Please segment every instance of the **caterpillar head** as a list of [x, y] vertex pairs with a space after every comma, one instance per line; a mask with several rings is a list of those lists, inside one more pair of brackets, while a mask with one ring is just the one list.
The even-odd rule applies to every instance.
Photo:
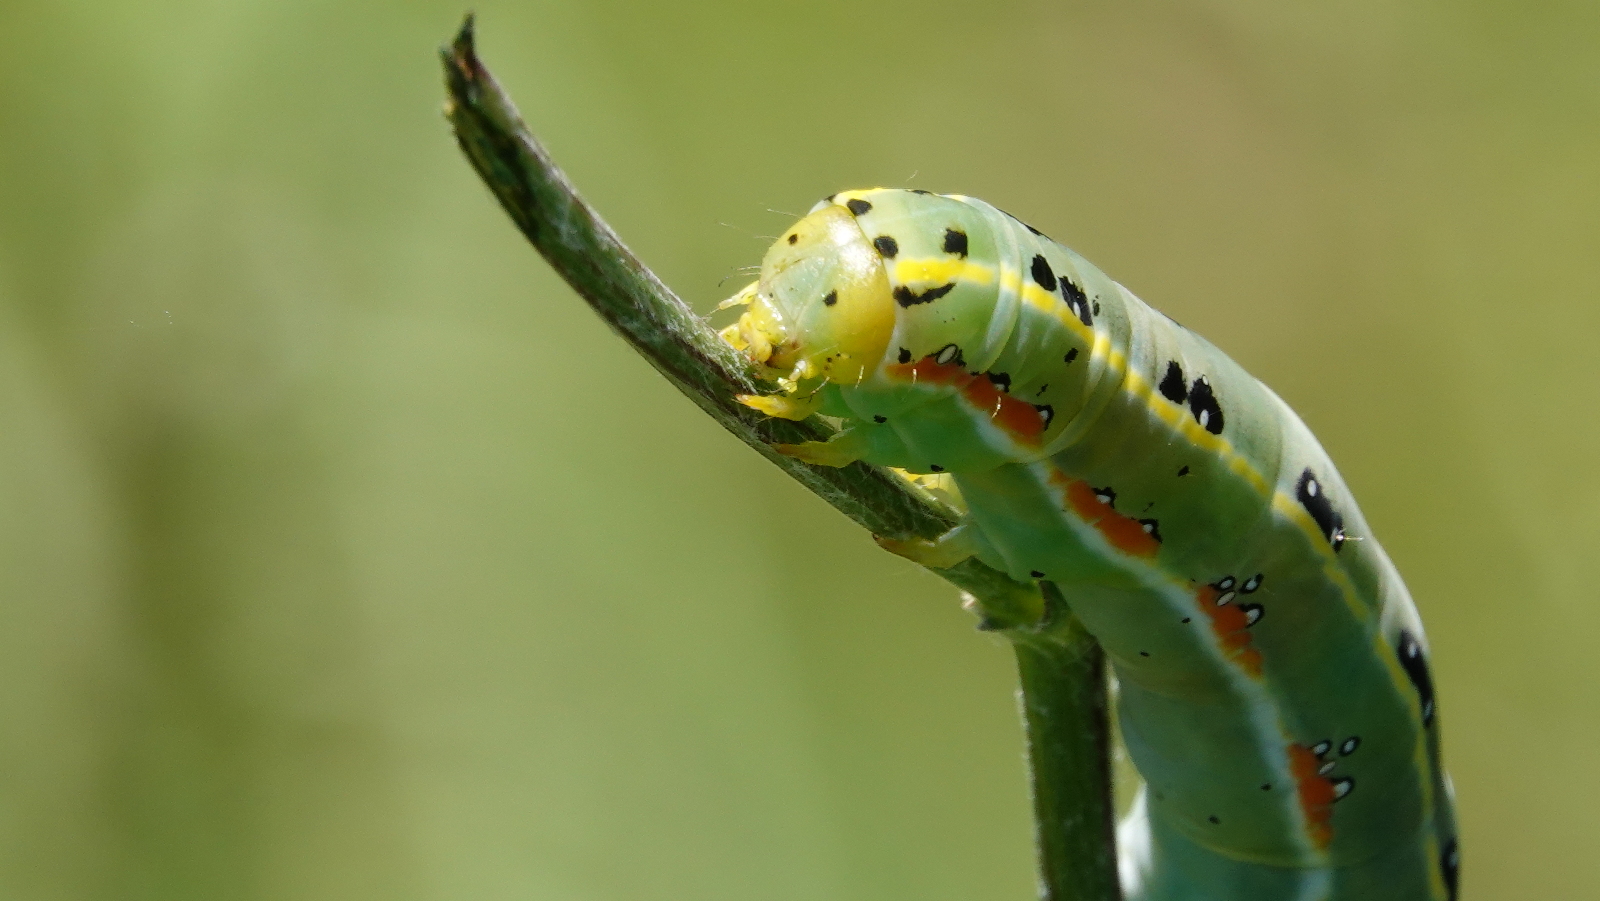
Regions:
[[877, 370], [888, 347], [895, 324], [895, 307], [882, 259], [846, 209], [824, 202], [782, 235], [764, 257], [760, 279], [724, 305], [748, 304], [749, 309], [723, 335], [752, 360], [788, 378], [792, 385], [824, 382], [851, 385]]

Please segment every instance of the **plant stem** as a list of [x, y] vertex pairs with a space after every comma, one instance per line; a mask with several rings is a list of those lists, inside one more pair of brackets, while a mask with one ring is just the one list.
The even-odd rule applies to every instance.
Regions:
[[1115, 856], [1114, 803], [1110, 791], [1109, 755], [1111, 739], [1107, 710], [1106, 671], [1102, 649], [1071, 614], [1053, 583], [1043, 583], [1049, 616], [1031, 634], [1018, 630], [1012, 633], [1019, 674], [1022, 713], [1026, 732], [1040, 878], [1040, 894], [1042, 901], [1077, 901], [1082, 898], [1112, 901], [1121, 897]]
[[[473, 18], [468, 16], [453, 43], [441, 50], [449, 95], [445, 110], [463, 152], [526, 238], [603, 319], [674, 385], [724, 427], [827, 502], [875, 534], [900, 539], [938, 537], [953, 526], [960, 515], [888, 470], [862, 463], [836, 469], [808, 465], [773, 451], [772, 444], [828, 440], [834, 430], [816, 418], [799, 423], [769, 418], [737, 402], [737, 395], [771, 393], [777, 389], [642, 264], [583, 200], [521, 119], [510, 99], [475, 55]], [[1115, 856], [1108, 829], [1110, 803], [1103, 676], [1099, 650], [1059, 603], [1048, 604], [1035, 585], [1019, 582], [975, 559], [947, 569], [930, 570], [967, 593], [983, 628], [1004, 631], [1016, 644], [1027, 728], [1038, 830], [1042, 896], [1050, 901], [1114, 901]]]

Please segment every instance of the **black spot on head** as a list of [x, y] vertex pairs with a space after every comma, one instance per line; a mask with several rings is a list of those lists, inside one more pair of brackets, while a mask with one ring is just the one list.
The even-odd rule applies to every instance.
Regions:
[[1045, 574], [1041, 571], [1035, 570], [1031, 570], [1030, 574], [1032, 578], [1039, 579], [1044, 578]]
[[897, 359], [898, 363], [903, 364], [911, 363], [912, 356], [911, 352], [903, 347], [899, 349]]
[[873, 240], [873, 244], [878, 253], [885, 258], [894, 258], [898, 252], [898, 245], [895, 239], [890, 236], [885, 235], [877, 237]]
[[787, 238], [787, 242], [791, 245], [797, 244], [798, 239], [798, 234], [791, 233]]
[[1318, 480], [1310, 468], [1306, 468], [1299, 478], [1296, 488], [1296, 497], [1301, 505], [1314, 520], [1325, 537], [1336, 551], [1340, 549], [1344, 541], [1342, 515], [1335, 511], [1322, 483]]
[[954, 289], [956, 283], [949, 283], [918, 293], [904, 285], [894, 288], [892, 293], [897, 302], [903, 307], [909, 307], [917, 304], [930, 303], [944, 296]]
[[1059, 280], [1059, 285], [1065, 301], [1069, 307], [1085, 326], [1093, 326], [1093, 321], [1088, 300], [1083, 290], [1073, 283], [1069, 278], [1062, 276]]
[[1053, 420], [1054, 413], [1052, 405], [1033, 405], [1039, 415], [1045, 428], [1049, 428]]
[[990, 372], [986, 374], [988, 379], [1000, 390], [1009, 393], [1011, 388], [1011, 377], [1006, 373], [1000, 373]]
[[887, 422], [887, 418], [882, 415], [874, 415], [872, 418], [875, 423], [882, 424]]
[[860, 216], [866, 213], [872, 209], [872, 204], [866, 200], [858, 199], [852, 199], [847, 201], [846, 206], [851, 213], [856, 216]]
[[1181, 477], [1188, 475], [1190, 471], [1190, 467], [1187, 465], [1182, 466], [1177, 474], [1180, 478]]
[[1396, 649], [1399, 662], [1418, 694], [1424, 727], [1431, 726], [1435, 711], [1435, 697], [1430, 673], [1425, 654], [1416, 637], [1410, 631], [1402, 629]]
[[1224, 419], [1222, 410], [1206, 378], [1202, 376], [1194, 381], [1189, 390], [1189, 405], [1192, 413], [1197, 422], [1210, 433], [1219, 434], [1223, 431]]
[[953, 228], [946, 228], [944, 235], [943, 249], [946, 253], [958, 255], [963, 258], [968, 257], [968, 236], [963, 232]]
[[945, 471], [943, 467], [939, 465], [935, 464], [930, 464], [929, 468], [931, 472], [937, 473]]
[[1036, 255], [1033, 259], [1031, 265], [1031, 275], [1034, 281], [1042, 288], [1047, 291], [1054, 292], [1057, 286], [1057, 279], [1044, 255]]
[[1159, 390], [1162, 396], [1176, 404], [1183, 404], [1187, 398], [1187, 392], [1186, 381], [1180, 364], [1175, 361], [1169, 361], [1165, 374], [1159, 385]]
[[823, 297], [824, 306], [834, 306], [837, 302], [837, 291], [831, 291]]
[[1064, 363], [1070, 364], [1078, 357], [1078, 351], [1076, 348], [1072, 348], [1064, 355]]
[[1458, 895], [1460, 860], [1459, 848], [1457, 840], [1452, 838], [1442, 847], [1440, 855], [1440, 864], [1443, 880], [1447, 890], [1447, 901], [1457, 901]]

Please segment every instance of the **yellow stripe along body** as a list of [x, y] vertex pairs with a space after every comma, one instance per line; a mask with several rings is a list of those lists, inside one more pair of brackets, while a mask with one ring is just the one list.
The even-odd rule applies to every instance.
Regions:
[[1134, 899], [1449, 901], [1457, 890], [1456, 835], [1449, 790], [1439, 762], [1439, 728], [1420, 624], [1407, 592], [1325, 453], [1291, 409], [1212, 345], [1150, 308], [1077, 255], [989, 205], [966, 197], [878, 189], [835, 194], [784, 235], [767, 256], [753, 310], [779, 347], [772, 359], [795, 364], [797, 391], [818, 393], [826, 412], [846, 419], [858, 457], [920, 473], [948, 472], [966, 505], [977, 556], [1019, 578], [1052, 580], [1106, 650], [1118, 678], [1123, 736], [1147, 787], [1121, 834], [1124, 879]]

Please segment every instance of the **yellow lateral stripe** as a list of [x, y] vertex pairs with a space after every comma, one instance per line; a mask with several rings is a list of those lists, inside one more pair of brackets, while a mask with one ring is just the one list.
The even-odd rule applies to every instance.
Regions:
[[995, 280], [994, 268], [982, 264], [958, 259], [925, 259], [899, 259], [894, 265], [893, 279], [897, 284], [926, 283], [943, 284], [953, 282], [964, 282], [985, 285]]
[[[1090, 359], [1101, 361], [1114, 376], [1119, 376], [1125, 391], [1141, 401], [1150, 413], [1176, 430], [1191, 446], [1211, 453], [1223, 461], [1230, 471], [1248, 483], [1261, 498], [1299, 527], [1323, 559], [1325, 572], [1341, 590], [1347, 606], [1363, 621], [1369, 614], [1317, 524], [1293, 499], [1270, 484], [1249, 459], [1238, 453], [1227, 439], [1206, 430], [1187, 413], [1187, 409], [1158, 394], [1152, 383], [1130, 368], [1126, 354], [1114, 348], [1104, 331], [1085, 326], [1058, 295], [1046, 291], [1018, 273], [1000, 273], [997, 289], [1018, 294], [1026, 304], [1060, 323], [1091, 348]], [[919, 282], [951, 283], [962, 279], [985, 285], [996, 279], [995, 268], [964, 260], [926, 258], [897, 260], [893, 269], [896, 283]]]

